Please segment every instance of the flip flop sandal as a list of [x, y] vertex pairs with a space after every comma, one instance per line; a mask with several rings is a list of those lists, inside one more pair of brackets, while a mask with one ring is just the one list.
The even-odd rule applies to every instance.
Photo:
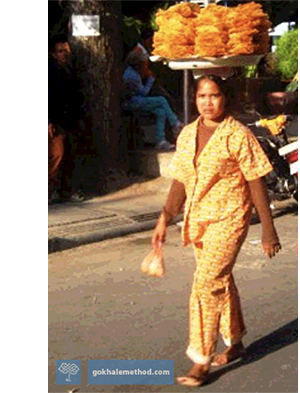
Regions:
[[192, 377], [184, 376], [186, 377], [180, 377], [176, 378], [177, 382], [181, 385], [193, 387], [198, 387], [202, 385], [207, 381], [208, 377], [207, 375], [200, 378]]
[[[242, 350], [244, 351], [241, 351], [238, 355], [230, 357], [231, 356], [228, 356], [227, 361], [225, 363], [219, 364], [218, 363], [214, 361], [214, 357], [211, 363], [211, 366], [216, 366], [214, 367], [222, 366], [226, 365], [238, 359], [243, 357], [246, 353], [246, 350]], [[220, 355], [222, 355], [221, 353]]]

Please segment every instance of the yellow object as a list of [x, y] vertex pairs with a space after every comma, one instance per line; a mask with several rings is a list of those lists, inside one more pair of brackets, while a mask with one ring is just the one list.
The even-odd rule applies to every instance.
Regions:
[[287, 120], [286, 116], [282, 114], [273, 119], [262, 119], [258, 121], [258, 125], [269, 130], [272, 135], [277, 135], [281, 133], [287, 121]]
[[234, 236], [230, 236], [230, 232], [224, 228], [224, 223], [211, 224], [203, 238], [203, 247], [194, 246], [194, 250], [197, 266], [194, 275], [194, 280], [190, 300], [189, 347], [188, 345], [187, 354], [193, 362], [200, 364], [206, 364], [210, 361], [211, 357], [216, 351], [218, 340], [218, 333], [219, 331], [226, 346], [230, 346], [239, 342], [246, 332], [240, 301], [240, 297], [233, 278], [232, 269], [236, 258], [247, 232], [247, 226], [234, 232]]
[[193, 243], [197, 265], [190, 302], [190, 330], [187, 354], [194, 363], [207, 364], [213, 355], [217, 344], [219, 330], [227, 346], [240, 340], [245, 330], [238, 292], [234, 283], [232, 272], [237, 255], [248, 231], [252, 209], [252, 200], [248, 182], [264, 176], [272, 170], [272, 166], [255, 137], [250, 130], [229, 115], [217, 128], [194, 163], [197, 129], [199, 119], [183, 128], [177, 140], [177, 148], [170, 166], [171, 176], [184, 184], [187, 198], [185, 203], [184, 222], [182, 237], [184, 244]]
[[203, 9], [199, 5], [187, 2], [183, 2], [172, 6], [165, 10], [160, 9], [155, 16], [155, 20], [159, 29], [155, 32], [153, 42], [153, 55], [171, 59], [177, 59], [190, 58], [193, 56], [202, 57], [222, 57], [228, 55], [243, 55], [264, 54], [268, 52], [270, 39], [268, 31], [271, 26], [268, 15], [264, 11], [262, 5], [254, 2], [242, 4], [235, 7], [227, 7], [215, 4], [210, 4]]
[[294, 81], [298, 82], [298, 72], [297, 72], [294, 77], [293, 80]]

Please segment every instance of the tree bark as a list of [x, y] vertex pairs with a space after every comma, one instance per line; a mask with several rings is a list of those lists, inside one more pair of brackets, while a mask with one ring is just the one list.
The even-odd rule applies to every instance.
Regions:
[[102, 188], [107, 175], [117, 167], [123, 152], [120, 148], [119, 142], [122, 137], [121, 114], [119, 95], [122, 77], [121, 71], [122, 45], [121, 32], [122, 26], [121, 1], [77, 0], [68, 1], [69, 20], [71, 21], [71, 15], [100, 15], [100, 36], [70, 36], [79, 77], [83, 83], [83, 92], [86, 104], [86, 135], [87, 149], [94, 157], [93, 165], [99, 166], [99, 176], [97, 188]]

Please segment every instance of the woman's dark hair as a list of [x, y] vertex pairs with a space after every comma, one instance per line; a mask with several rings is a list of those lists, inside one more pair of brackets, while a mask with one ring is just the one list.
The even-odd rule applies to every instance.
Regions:
[[232, 89], [228, 82], [220, 77], [212, 74], [207, 74], [209, 75], [204, 75], [197, 79], [196, 78], [195, 93], [196, 94], [199, 87], [202, 82], [207, 80], [210, 81], [214, 82], [219, 88], [222, 94], [224, 95], [225, 99], [225, 106], [226, 110], [229, 110], [231, 106], [233, 97], [232, 96]]

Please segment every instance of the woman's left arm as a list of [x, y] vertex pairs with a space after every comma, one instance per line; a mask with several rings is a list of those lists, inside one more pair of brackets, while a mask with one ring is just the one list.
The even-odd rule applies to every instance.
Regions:
[[264, 178], [259, 178], [248, 182], [250, 189], [253, 202], [261, 221], [262, 227], [262, 246], [264, 251], [270, 258], [274, 257], [277, 252], [281, 249], [281, 245], [274, 224], [271, 212], [270, 206], [270, 202]]

